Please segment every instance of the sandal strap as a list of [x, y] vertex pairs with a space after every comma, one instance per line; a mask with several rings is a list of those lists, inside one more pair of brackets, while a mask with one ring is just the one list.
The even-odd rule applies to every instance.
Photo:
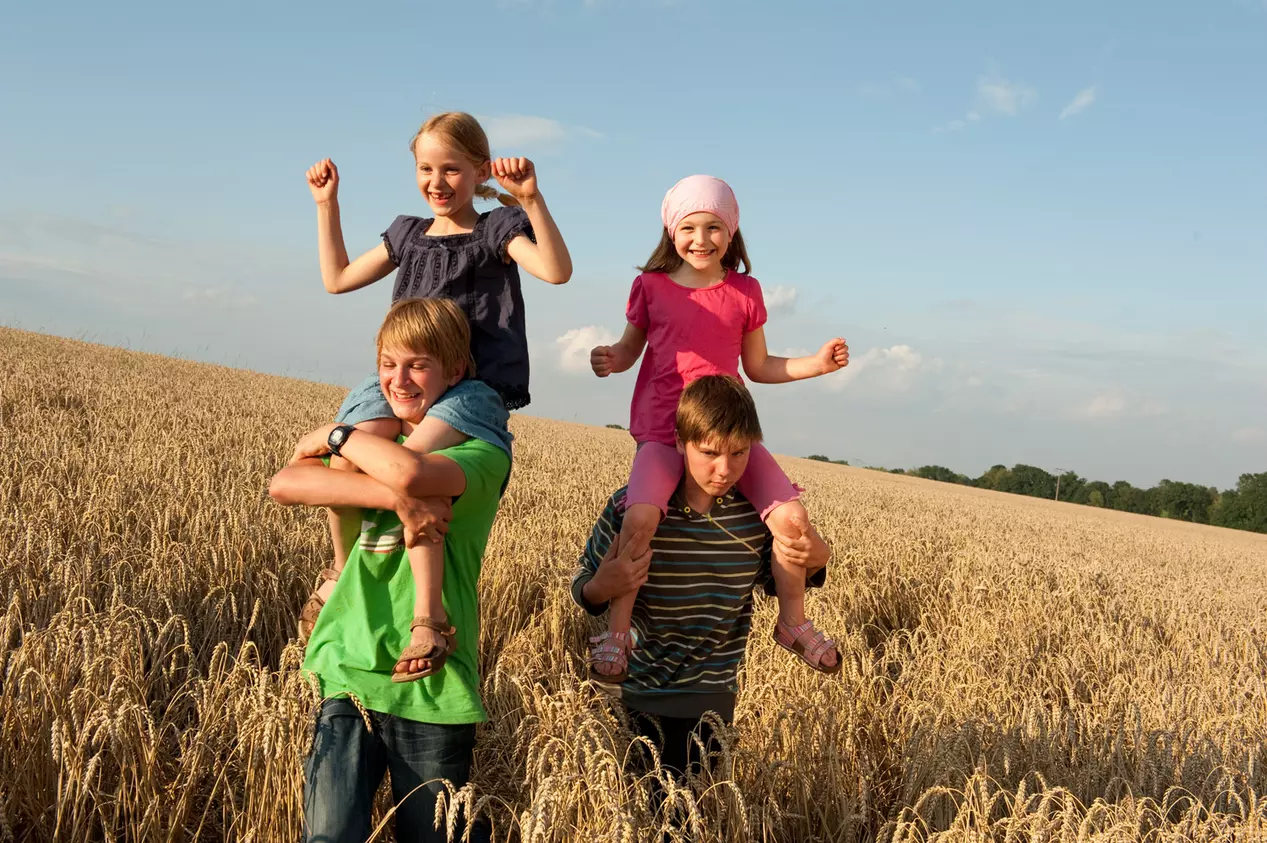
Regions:
[[456, 629], [448, 624], [427, 616], [417, 616], [413, 618], [410, 626], [410, 630], [420, 627], [428, 628], [440, 633], [447, 637], [456, 635]]
[[808, 620], [802, 624], [794, 627], [780, 624], [784, 632], [788, 637], [790, 646], [795, 647], [805, 633], [812, 630], [813, 634], [808, 641], [800, 643], [802, 657], [813, 666], [817, 667], [822, 661], [822, 657], [830, 650], [835, 649], [836, 645], [834, 640], [825, 636], [821, 631], [815, 628], [812, 621]]

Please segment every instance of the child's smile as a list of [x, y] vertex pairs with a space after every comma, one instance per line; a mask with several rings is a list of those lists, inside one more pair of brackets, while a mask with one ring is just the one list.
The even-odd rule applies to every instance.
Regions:
[[720, 218], [710, 212], [696, 212], [684, 218], [673, 235], [675, 248], [679, 255], [685, 262], [698, 271], [705, 271], [719, 267], [732, 238]]

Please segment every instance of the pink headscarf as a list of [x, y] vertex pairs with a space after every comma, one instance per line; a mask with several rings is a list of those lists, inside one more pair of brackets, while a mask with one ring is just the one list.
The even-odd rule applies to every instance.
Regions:
[[671, 238], [684, 218], [694, 213], [703, 211], [712, 213], [719, 217], [727, 227], [732, 238], [739, 227], [739, 207], [733, 192], [724, 181], [707, 175], [692, 175], [681, 180], [667, 192], [662, 204], [662, 220]]

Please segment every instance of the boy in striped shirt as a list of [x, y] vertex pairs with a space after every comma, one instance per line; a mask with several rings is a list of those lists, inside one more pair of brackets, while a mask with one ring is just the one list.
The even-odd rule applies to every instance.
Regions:
[[[594, 527], [572, 583], [573, 599], [593, 616], [603, 614], [611, 598], [637, 590], [632, 619], [634, 646], [605, 641], [593, 651], [596, 658], [627, 665], [625, 672], [592, 674], [612, 687], [629, 710], [634, 728], [659, 747], [663, 766], [684, 773], [688, 763], [698, 763], [692, 732], [707, 746], [712, 733], [702, 715], [711, 711], [730, 724], [734, 713], [738, 673], [751, 625], [753, 588], [758, 585], [773, 595], [770, 559], [775, 540], [753, 506], [733, 488], [747, 464], [750, 446], [762, 436], [752, 397], [738, 378], [708, 375], [689, 384], [681, 395], [676, 420], [678, 447], [685, 461], [684, 477], [643, 557], [631, 557], [616, 548], [625, 509], [625, 488], [614, 493]], [[803, 524], [801, 536], [780, 548], [790, 560], [805, 568], [808, 586], [822, 586], [829, 553], [827, 545]], [[816, 632], [809, 641], [775, 641], [821, 663], [828, 673], [840, 669], [833, 642]]]

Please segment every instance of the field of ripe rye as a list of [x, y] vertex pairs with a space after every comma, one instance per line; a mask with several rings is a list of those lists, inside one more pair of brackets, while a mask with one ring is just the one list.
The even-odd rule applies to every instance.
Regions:
[[[581, 646], [594, 627], [568, 599], [567, 583], [589, 526], [627, 471], [633, 448], [625, 433], [516, 416], [517, 464], [483, 567], [481, 653], [490, 723], [481, 729], [474, 783], [449, 805], [491, 817], [498, 841], [648, 840], [671, 811], [686, 828], [673, 837], [706, 841], [1131, 840], [1267, 840], [1267, 538], [792, 459], [784, 465], [807, 488], [810, 512], [835, 551], [827, 588], [810, 598], [813, 617], [839, 639], [846, 668], [834, 681], [800, 668], [769, 640], [774, 604], [759, 597], [736, 723], [714, 778], [673, 789], [661, 812], [652, 813], [648, 782], [622, 772], [630, 738], [616, 713], [582, 677]], [[330, 551], [322, 513], [276, 506], [264, 490], [297, 437], [334, 414], [342, 389], [0, 329], [0, 840], [289, 841], [300, 834], [302, 773], [317, 697], [298, 671], [295, 615]]]

